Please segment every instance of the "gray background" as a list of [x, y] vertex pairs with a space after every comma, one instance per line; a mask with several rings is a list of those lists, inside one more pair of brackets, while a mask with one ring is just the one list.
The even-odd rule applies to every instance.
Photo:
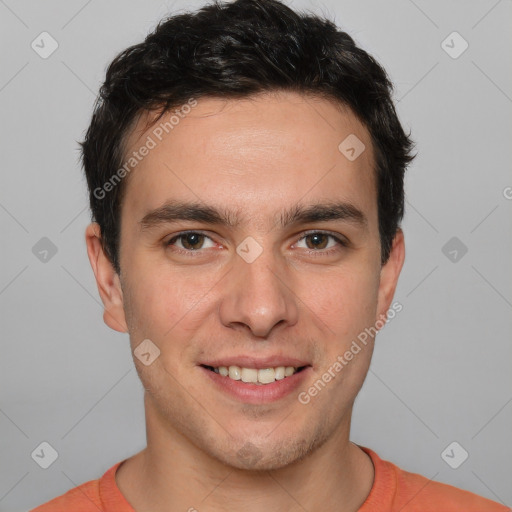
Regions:
[[[512, 81], [510, 63], [512, 2], [508, 0], [456, 1], [293, 1], [289, 5], [328, 14], [386, 67], [396, 86], [397, 109], [406, 128], [411, 128], [419, 153], [406, 178], [407, 210], [404, 225], [408, 253], [395, 299], [403, 304], [403, 311], [386, 326], [378, 338], [371, 370], [356, 404], [352, 434], [353, 441], [369, 447], [401, 467], [512, 505], [512, 455], [511, 288], [512, 208], [511, 141]], [[127, 335], [116, 333], [103, 325], [101, 305], [85, 250], [84, 229], [89, 220], [85, 183], [78, 162], [77, 140], [81, 140], [90, 118], [92, 105], [107, 64], [122, 48], [140, 41], [164, 14], [198, 6], [203, 2], [121, 1], [26, 1], [0, 0], [1, 66], [0, 70], [1, 144], [0, 226], [2, 234], [0, 276], [1, 337], [0, 378], [0, 511], [24, 511], [88, 480], [100, 477], [110, 466], [145, 447], [145, 436], [141, 386], [133, 366]], [[42, 59], [30, 46], [42, 31], [48, 31], [60, 46], [48, 59]], [[30, 456], [44, 440], [58, 451], [58, 459], [45, 471]], [[468, 460], [453, 470], [440, 455], [455, 440], [470, 454]], [[454, 60], [442, 47], [442, 41], [455, 30], [470, 44], [464, 53]], [[32, 249], [45, 236], [58, 248], [41, 262]], [[447, 40], [452, 53], [462, 48], [460, 39]], [[457, 447], [451, 460], [456, 460], [462, 452]], [[456, 242], [442, 249], [453, 236]]]

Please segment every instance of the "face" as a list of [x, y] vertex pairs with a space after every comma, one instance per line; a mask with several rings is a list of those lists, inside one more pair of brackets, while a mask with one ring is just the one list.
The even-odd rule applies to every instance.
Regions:
[[[98, 246], [94, 224], [88, 228], [87, 241], [91, 260], [105, 307], [105, 320], [113, 329], [129, 332], [132, 352], [144, 341], [146, 364], [134, 356], [135, 365], [146, 391], [146, 413], [152, 425], [193, 445], [212, 458], [237, 468], [275, 469], [299, 460], [337, 436], [348, 436], [352, 404], [366, 376], [373, 348], [371, 337], [350, 360], [344, 356], [365, 329], [376, 325], [389, 308], [403, 260], [403, 238], [398, 232], [389, 261], [381, 267], [374, 157], [369, 132], [349, 110], [327, 100], [281, 92], [237, 100], [203, 99], [167, 133], [153, 130], [170, 117], [166, 115], [149, 129], [143, 116], [128, 140], [129, 155], [152, 138], [156, 144], [128, 175], [121, 211], [120, 279]], [[337, 148], [351, 134], [366, 147], [357, 158]]]

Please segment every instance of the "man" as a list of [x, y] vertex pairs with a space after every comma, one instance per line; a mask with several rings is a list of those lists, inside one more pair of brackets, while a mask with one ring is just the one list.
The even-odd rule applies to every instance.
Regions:
[[39, 512], [75, 511], [136, 512], [267, 510], [360, 512], [391, 511], [503, 511], [507, 508], [474, 494], [406, 472], [349, 440], [352, 406], [369, 368], [375, 334], [397, 305], [391, 303], [404, 259], [404, 237], [399, 225], [403, 214], [403, 178], [413, 145], [400, 126], [391, 99], [391, 86], [382, 67], [330, 22], [311, 15], [299, 15], [275, 0], [239, 0], [229, 4], [214, 4], [195, 12], [165, 19], [142, 43], [126, 50], [111, 63], [82, 148], [94, 220], [85, 233], [88, 253], [104, 308], [104, 320], [112, 329], [129, 333], [135, 364], [145, 390], [147, 448], [114, 466], [100, 479], [83, 484], [35, 510]]

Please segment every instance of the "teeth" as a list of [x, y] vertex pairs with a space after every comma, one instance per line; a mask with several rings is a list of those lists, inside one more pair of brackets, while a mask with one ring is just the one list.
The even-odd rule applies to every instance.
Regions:
[[275, 370], [271, 368], [267, 368], [269, 369], [259, 369], [257, 372], [257, 379], [259, 383], [265, 384], [270, 383], [275, 381]]
[[254, 383], [258, 382], [258, 371], [259, 370], [255, 369], [242, 368], [241, 371], [241, 379], [243, 382], [250, 383]]
[[282, 380], [284, 377], [285, 379], [285, 367], [277, 367], [275, 370], [275, 379], [278, 380]]
[[283, 379], [292, 375], [297, 371], [297, 368], [291, 366], [287, 367], [282, 366], [274, 368], [259, 369], [249, 368], [243, 368], [236, 366], [222, 367], [214, 368], [214, 372], [219, 374], [224, 377], [228, 377], [234, 380], [240, 380], [246, 383], [267, 384]]
[[292, 376], [295, 371], [296, 370], [292, 367], [286, 367], [285, 370], [285, 374], [284, 372], [285, 377]]
[[[229, 379], [230, 378], [234, 380], [240, 380], [241, 378], [241, 370], [239, 367], [235, 366], [230, 366], [228, 370]], [[219, 374], [220, 372], [220, 367], [219, 369]]]

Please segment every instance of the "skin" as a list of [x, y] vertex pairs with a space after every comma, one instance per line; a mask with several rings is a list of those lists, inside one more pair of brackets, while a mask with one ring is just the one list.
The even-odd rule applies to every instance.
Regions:
[[[370, 492], [375, 470], [368, 456], [348, 439], [353, 404], [367, 373], [373, 349], [372, 340], [306, 405], [300, 403], [295, 392], [271, 404], [246, 404], [216, 389], [198, 365], [203, 360], [242, 354], [262, 356], [284, 354], [306, 360], [311, 366], [307, 381], [298, 391], [307, 390], [350, 346], [360, 333], [387, 315], [405, 255], [403, 233], [398, 229], [389, 260], [381, 267], [373, 152], [369, 132], [349, 110], [327, 100], [289, 92], [259, 94], [242, 100], [200, 99], [197, 106], [141, 161], [128, 177], [121, 212], [120, 275], [116, 274], [101, 247], [99, 225], [92, 223], [86, 230], [87, 250], [105, 309], [104, 320], [112, 329], [129, 334], [132, 351], [146, 338], [159, 347], [160, 355], [149, 367], [133, 358], [145, 391], [147, 447], [122, 464], [115, 475], [118, 487], [137, 512], [179, 510], [219, 511], [230, 510], [319, 510], [357, 511]], [[140, 219], [170, 199], [197, 202], [231, 210], [240, 220], [235, 228], [185, 220], [141, 230]], [[276, 215], [299, 202], [306, 204], [343, 200], [362, 210], [367, 220], [366, 227], [342, 219], [280, 227]], [[128, 140], [130, 150], [138, 149], [152, 131], [150, 114], [143, 114]], [[350, 133], [364, 142], [366, 150], [352, 163], [337, 148]], [[253, 237], [264, 250], [254, 262], [246, 263], [235, 250], [247, 236]], [[165, 243], [184, 230], [197, 230], [209, 237], [191, 249], [181, 237], [170, 246]], [[303, 238], [310, 230], [327, 231], [348, 241], [346, 248], [330, 238]]]

